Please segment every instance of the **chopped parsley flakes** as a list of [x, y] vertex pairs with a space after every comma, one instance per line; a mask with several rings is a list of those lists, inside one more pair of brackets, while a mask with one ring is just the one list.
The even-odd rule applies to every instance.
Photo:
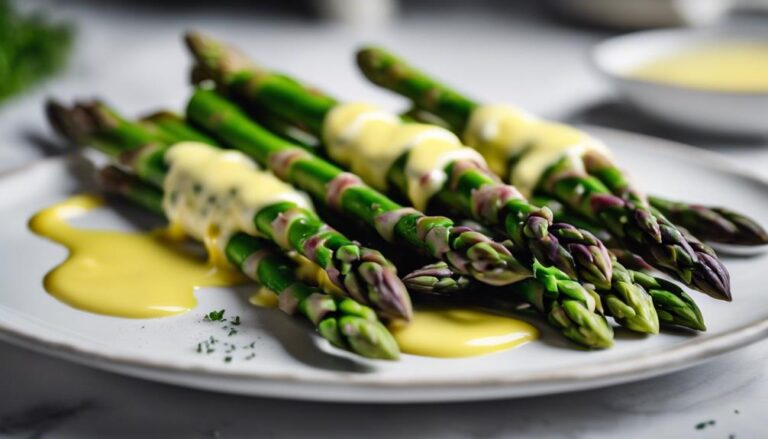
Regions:
[[223, 321], [227, 320], [224, 317], [225, 311], [223, 308], [222, 310], [216, 311], [212, 311], [205, 315], [204, 320], [207, 321]]
[[716, 421], [714, 420], [711, 420], [702, 422], [696, 424], [695, 428], [698, 430], [702, 430], [710, 426], [714, 426], [716, 423]]
[[[242, 322], [240, 316], [235, 316], [229, 320], [225, 317], [225, 309], [214, 310], [204, 315], [203, 321], [208, 322], [229, 322], [221, 326], [221, 329], [226, 332], [228, 337], [232, 337], [239, 332], [233, 326], [239, 326]], [[196, 352], [201, 354], [203, 353], [210, 354], [215, 352], [215, 346], [220, 342], [217, 338], [210, 336], [205, 340], [197, 343]], [[224, 354], [223, 361], [229, 364], [233, 359], [232, 354], [237, 348], [233, 343], [221, 342]], [[256, 356], [252, 353], [243, 359], [250, 360]], [[253, 349], [255, 342], [242, 347]]]

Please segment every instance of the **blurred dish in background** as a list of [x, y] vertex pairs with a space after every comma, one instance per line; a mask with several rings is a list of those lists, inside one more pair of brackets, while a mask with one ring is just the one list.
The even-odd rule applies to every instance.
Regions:
[[630, 73], [632, 77], [643, 80], [687, 87], [730, 92], [768, 92], [768, 42], [735, 41], [730, 42], [706, 44], [677, 52], [651, 61]]
[[765, 116], [768, 112], [768, 31], [759, 29], [723, 28], [719, 29], [646, 31], [610, 39], [596, 46], [592, 55], [593, 64], [612, 82], [620, 96], [639, 109], [657, 119], [694, 129], [735, 135], [766, 136], [768, 132]]
[[636, 29], [688, 25], [697, 26], [711, 24], [722, 18], [731, 8], [736, 1], [733, 0], [581, 0], [548, 0], [549, 5], [558, 13], [564, 17], [589, 24], [625, 29]]
[[328, 21], [356, 26], [381, 26], [391, 23], [396, 17], [399, 11], [399, 4], [398, 0], [368, 0], [364, 1], [334, 0], [312, 0], [312, 5], [319, 15]]

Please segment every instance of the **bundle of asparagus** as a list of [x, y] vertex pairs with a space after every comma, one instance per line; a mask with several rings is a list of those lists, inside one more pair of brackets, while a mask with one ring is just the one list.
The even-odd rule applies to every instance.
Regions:
[[465, 227], [458, 227], [447, 217], [427, 216], [417, 210], [404, 207], [364, 184], [353, 174], [345, 172], [326, 161], [311, 155], [299, 146], [288, 142], [260, 126], [234, 105], [211, 91], [198, 90], [190, 100], [187, 109], [187, 117], [211, 133], [225, 144], [242, 150], [275, 172], [278, 176], [311, 194], [317, 201], [358, 220], [386, 241], [404, 244], [446, 263], [452, 272], [472, 277], [478, 281], [492, 285], [513, 285], [510, 291], [515, 293], [523, 280], [533, 277], [541, 282], [541, 288], [537, 290], [535, 306], [548, 316], [550, 322], [575, 341], [595, 347], [606, 347], [612, 343], [612, 331], [603, 317], [597, 313], [601, 308], [598, 296], [554, 267], [545, 267], [540, 264], [525, 266], [518, 262], [505, 246], [478, 232]]
[[[352, 299], [327, 294], [319, 288], [302, 282], [296, 276], [296, 263], [284, 255], [276, 245], [268, 240], [238, 232], [229, 237], [224, 247], [224, 252], [229, 263], [250, 278], [277, 294], [279, 298], [279, 308], [289, 315], [298, 314], [306, 318], [319, 334], [333, 345], [369, 358], [384, 359], [398, 359], [399, 349], [392, 335], [378, 319], [374, 310]], [[83, 124], [82, 106], [69, 110], [52, 102], [49, 106], [49, 115], [54, 125], [68, 138], [79, 142], [97, 142], [102, 150], [125, 152], [149, 138], [136, 131], [132, 138], [130, 129], [121, 132], [126, 136], [120, 136], [118, 130], [102, 133], [94, 132], [95, 125]], [[152, 212], [165, 214], [163, 190], [134, 175], [129, 174], [114, 166], [109, 166], [101, 172], [101, 179], [106, 189], [123, 196]]]
[[[53, 102], [48, 105], [49, 118], [58, 131], [77, 144], [93, 146], [115, 159], [123, 168], [108, 167], [102, 174], [105, 187], [155, 212], [166, 214], [172, 226], [198, 224], [195, 211], [176, 209], [177, 204], [200, 206], [204, 219], [217, 210], [232, 211], [246, 222], [222, 233], [224, 259], [249, 277], [277, 293], [283, 311], [305, 317], [332, 345], [372, 358], [397, 358], [398, 346], [380, 320], [407, 322], [412, 313], [409, 293], [438, 295], [491, 289], [498, 300], [529, 303], [567, 338], [586, 347], [603, 348], [612, 345], [613, 331], [605, 316], [633, 331], [655, 334], [661, 323], [704, 331], [704, 323], [697, 305], [678, 285], [647, 273], [653, 266], [715, 297], [730, 299], [728, 274], [703, 239], [748, 245], [768, 242], [765, 231], [747, 217], [728, 210], [689, 205], [657, 197], [645, 198], [614, 165], [606, 148], [593, 145], [549, 163], [534, 141], [519, 154], [499, 160], [499, 149], [487, 146], [472, 124], [480, 106], [413, 70], [391, 55], [377, 49], [363, 50], [358, 59], [369, 77], [414, 99], [415, 109], [402, 119], [368, 104], [344, 104], [285, 75], [264, 70], [228, 46], [198, 34], [189, 34], [186, 41], [194, 57], [193, 82], [212, 83], [217, 90], [196, 89], [186, 108], [186, 120], [171, 112], [160, 112], [133, 123], [98, 101], [67, 108]], [[207, 150], [269, 169], [270, 188], [291, 187], [296, 195], [245, 208], [214, 188], [219, 183], [182, 174], [179, 151], [190, 141]], [[346, 237], [320, 219], [336, 211], [383, 241], [414, 250], [426, 265], [399, 278], [388, 245], [371, 241], [367, 247]], [[296, 262], [282, 253], [293, 252], [315, 263], [328, 281], [322, 288], [303, 283], [296, 275]], [[466, 147], [448, 130], [411, 121], [437, 121], [464, 137], [478, 152]], [[539, 159], [524, 161], [537, 172], [512, 173], [528, 153]], [[551, 123], [547, 127], [569, 139], [576, 131]], [[306, 192], [323, 209], [318, 215], [297, 190]], [[209, 235], [183, 230], [211, 247]], [[450, 216], [429, 216], [423, 210], [436, 211]], [[242, 151], [223, 153], [219, 145]], [[180, 195], [184, 184], [192, 195]]]
[[[584, 293], [576, 284], [568, 281], [556, 270], [539, 267], [540, 278], [545, 274], [555, 280], [560, 280], [564, 289], [566, 285], [571, 285], [573, 290], [561, 297], [552, 297], [543, 283], [533, 278], [524, 280], [507, 287], [510, 291], [504, 291], [504, 299], [532, 304], [547, 316], [551, 324], [557, 328], [568, 338], [580, 344], [596, 348], [609, 346], [612, 338], [612, 333], [602, 317], [587, 311], [579, 302], [569, 298], [569, 295], [579, 297]], [[468, 277], [459, 275], [444, 262], [425, 266], [405, 276], [403, 280], [410, 291], [434, 294], [476, 290], [478, 292], [488, 289], [488, 286]], [[162, 136], [169, 142], [192, 140], [213, 143], [212, 139], [189, 125], [181, 117], [169, 112], [161, 112], [147, 117], [143, 120], [145, 126]], [[490, 234], [488, 230], [467, 223], [466, 227], [486, 235]], [[601, 305], [598, 297], [595, 307], [601, 309]], [[701, 325], [701, 317], [699, 313], [697, 322]], [[630, 308], [628, 316], [632, 313]]]
[[[192, 140], [207, 140], [189, 128], [172, 127], [169, 123], [162, 124], [161, 116], [154, 117], [154, 130], [147, 129], [147, 120], [144, 126], [126, 120], [100, 102], [81, 104], [69, 109], [53, 102], [48, 105], [49, 118], [58, 131], [76, 143], [92, 145], [114, 157], [123, 165], [131, 169], [144, 180], [158, 186], [158, 182], [167, 171], [164, 160], [155, 156], [168, 150], [167, 141], [175, 141], [185, 138]], [[537, 276], [547, 279], [547, 285], [559, 294], [553, 294], [540, 283], [535, 281], [517, 283], [513, 289], [521, 299], [528, 299], [538, 304], [548, 317], [549, 321], [575, 342], [592, 347], [606, 347], [612, 344], [612, 330], [604, 318], [595, 311], [599, 306], [594, 296], [578, 283], [559, 277], [542, 267]], [[208, 92], [198, 91], [190, 102], [190, 107], [196, 102], [195, 97], [205, 96], [204, 102], [217, 102], [235, 112], [235, 107]], [[413, 224], [406, 223], [400, 226], [401, 230], [412, 234], [412, 240], [428, 240], [429, 236], [420, 235]], [[461, 236], [475, 236], [478, 243], [488, 242], [498, 245], [485, 236], [465, 227], [461, 229]], [[375, 197], [372, 201], [373, 207], [378, 208], [375, 203], [383, 201], [396, 206], [392, 201], [366, 187], [361, 187]], [[261, 231], [267, 237], [274, 237], [266, 221], [259, 221], [257, 214], [253, 224], [266, 228]], [[313, 183], [322, 189], [315, 179], [323, 175], [314, 175], [315, 169], [310, 168], [305, 175], [305, 182]], [[282, 248], [297, 251], [315, 261], [311, 252], [303, 252], [302, 245], [298, 244]], [[243, 114], [234, 126], [245, 127], [249, 122]], [[317, 161], [316, 166], [332, 169], [331, 165], [316, 159], [311, 159]], [[417, 218], [433, 219], [415, 211], [408, 214]], [[351, 199], [358, 204], [351, 204], [354, 213], [359, 211], [359, 200]], [[225, 119], [231, 119], [234, 113], [222, 113]], [[260, 143], [252, 143], [252, 148], [259, 148]], [[530, 273], [521, 267], [519, 273]], [[391, 315], [381, 314], [390, 319]]]
[[[703, 330], [700, 314], [693, 301], [678, 288], [665, 289], [663, 298], [657, 294], [649, 294], [641, 283], [608, 252], [591, 233], [566, 224], [539, 223], [542, 235], [526, 235], [518, 230], [530, 230], [530, 224], [515, 228], [515, 223], [535, 209], [520, 196], [485, 200], [479, 209], [472, 205], [472, 198], [483, 193], [483, 189], [510, 193], [514, 188], [499, 184], [489, 172], [467, 161], [455, 160], [446, 164], [453, 176], [441, 190], [437, 191], [434, 200], [446, 206], [470, 206], [463, 211], [469, 215], [477, 210], [490, 210], [491, 215], [475, 215], [476, 219], [493, 226], [499, 225], [493, 218], [500, 214], [506, 226], [499, 229], [510, 236], [518, 249], [516, 255], [532, 248], [524, 242], [543, 235], [554, 240], [549, 243], [569, 250], [576, 255], [572, 260], [580, 261], [582, 267], [597, 264], [607, 266], [610, 277], [601, 281], [598, 269], [584, 270], [578, 273], [583, 281], [594, 283], [603, 296], [609, 312], [621, 324], [636, 331], [654, 333], [658, 331], [658, 317], [655, 308], [665, 313], [664, 322], [681, 324]], [[333, 99], [282, 75], [269, 72], [254, 65], [233, 49], [199, 34], [190, 34], [186, 39], [198, 62], [193, 75], [195, 79], [213, 79], [219, 90], [228, 94], [238, 101], [257, 107], [262, 116], [265, 112], [282, 121], [291, 122], [320, 136], [330, 114], [337, 105]], [[442, 287], [453, 288], [466, 280], [442, 266], [434, 266], [405, 277], [409, 287], [421, 290], [434, 290]], [[394, 160], [387, 173], [391, 186], [404, 188], [403, 169], [407, 154]], [[670, 318], [669, 299], [674, 299], [680, 314], [676, 319]], [[531, 250], [527, 260], [539, 261], [540, 253]], [[354, 147], [350, 141], [348, 147]]]
[[[633, 252], [643, 257], [648, 263], [693, 287], [714, 297], [730, 300], [730, 283], [728, 273], [709, 247], [691, 240], [690, 236], [670, 222], [659, 210], [673, 213], [672, 217], [688, 226], [694, 226], [704, 236], [711, 238], [723, 231], [729, 231], [719, 239], [732, 243], [739, 242], [745, 244], [765, 242], [768, 237], [757, 224], [743, 216], [715, 209], [697, 209], [690, 206], [655, 201], [654, 207], [615, 165], [607, 152], [598, 148], [589, 148], [580, 155], [569, 154], [547, 168], [536, 184], [535, 191], [554, 197], [574, 211], [596, 223]], [[525, 114], [506, 108], [498, 111], [507, 113], [498, 118], [514, 133], [515, 141], [523, 138], [524, 145], [490, 139], [477, 131], [483, 115], [495, 111], [489, 106], [484, 107], [430, 78], [386, 51], [376, 48], [360, 50], [357, 59], [361, 70], [372, 82], [408, 97], [418, 109], [431, 113], [446, 123], [452, 131], [462, 134], [468, 143], [498, 163], [496, 171], [505, 178], [514, 179], [516, 165], [527, 153], [541, 147], [539, 140], [514, 130], [528, 125]], [[567, 138], [580, 137], [579, 133], [567, 127], [556, 126], [562, 132], [568, 131]], [[517, 156], [506, 156], [504, 152], [513, 152]], [[592, 142], [581, 137], [578, 141]], [[713, 223], [721, 230], [714, 231]]]
[[[280, 202], [265, 206], [254, 213], [252, 219], [254, 231], [268, 237], [276, 244], [285, 250], [293, 250], [315, 263], [326, 273], [333, 285], [346, 295], [371, 306], [384, 318], [409, 320], [412, 313], [410, 299], [407, 291], [398, 277], [395, 266], [378, 251], [361, 246], [325, 224], [315, 213], [296, 202], [287, 199]], [[169, 145], [137, 124], [127, 121], [101, 102], [81, 103], [69, 109], [50, 101], [47, 108], [49, 119], [59, 132], [76, 144], [91, 145], [113, 157], [124, 166], [130, 168], [141, 178], [161, 188], [168, 170], [165, 160]]]

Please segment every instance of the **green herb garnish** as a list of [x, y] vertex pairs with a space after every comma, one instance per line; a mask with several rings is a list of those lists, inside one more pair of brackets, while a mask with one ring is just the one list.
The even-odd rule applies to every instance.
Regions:
[[0, 0], [0, 101], [29, 87], [60, 69], [64, 64], [71, 46], [73, 32], [69, 26], [50, 23], [38, 14], [24, 16], [16, 12], [8, 1]]
[[702, 430], [707, 427], [709, 426], [713, 426], [717, 423], [716, 422], [715, 420], [708, 420], [710, 421], [706, 421], [698, 423], [695, 427], [698, 430]]
[[207, 321], [225, 321], [224, 317], [225, 311], [223, 308], [222, 310], [216, 311], [212, 311], [205, 315], [204, 320]]

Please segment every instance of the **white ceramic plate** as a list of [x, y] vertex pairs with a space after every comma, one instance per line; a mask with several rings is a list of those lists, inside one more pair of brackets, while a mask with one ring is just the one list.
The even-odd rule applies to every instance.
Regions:
[[702, 45], [741, 42], [767, 44], [768, 32], [765, 28], [749, 27], [723, 27], [719, 28], [654, 30], [634, 33], [612, 38], [597, 45], [592, 52], [592, 61], [595, 67], [610, 80], [621, 97], [648, 115], [659, 120], [700, 131], [749, 136], [768, 136], [768, 127], [764, 116], [768, 111], [768, 92], [735, 92], [713, 91], [633, 78], [629, 73], [649, 62]]
[[[483, 357], [446, 360], [407, 356], [398, 362], [364, 361], [333, 349], [307, 331], [306, 327], [274, 310], [255, 309], [246, 303], [247, 291], [208, 289], [198, 291], [199, 307], [186, 315], [163, 319], [135, 320], [101, 316], [75, 310], [47, 295], [40, 284], [44, 274], [65, 257], [65, 249], [31, 234], [25, 225], [32, 212], [70, 195], [91, 188], [90, 171], [82, 159], [52, 159], [6, 175], [0, 181], [0, 333], [4, 339], [37, 350], [99, 368], [148, 379], [223, 392], [320, 400], [382, 402], [473, 400], [562, 392], [626, 382], [686, 368], [762, 338], [768, 334], [768, 296], [765, 283], [768, 255], [726, 260], [733, 277], [733, 303], [720, 302], [695, 293], [710, 329], [704, 334], [667, 333], [646, 338], [619, 331], [614, 349], [588, 353], [568, 346], [542, 324], [542, 340], [514, 350]], [[768, 182], [743, 174], [725, 165], [718, 156], [662, 140], [610, 130], [590, 129], [614, 148], [623, 165], [631, 169], [641, 187], [673, 197], [727, 205], [740, 209], [768, 225]], [[101, 209], [85, 220], [88, 225], [123, 229], [136, 227], [115, 209]], [[224, 308], [229, 316], [239, 315], [243, 322], [238, 333], [229, 338], [219, 324], [201, 321], [205, 312]], [[196, 353], [196, 344], [212, 335], [238, 347], [227, 364], [220, 344], [213, 354]], [[243, 348], [253, 342], [254, 349]]]

